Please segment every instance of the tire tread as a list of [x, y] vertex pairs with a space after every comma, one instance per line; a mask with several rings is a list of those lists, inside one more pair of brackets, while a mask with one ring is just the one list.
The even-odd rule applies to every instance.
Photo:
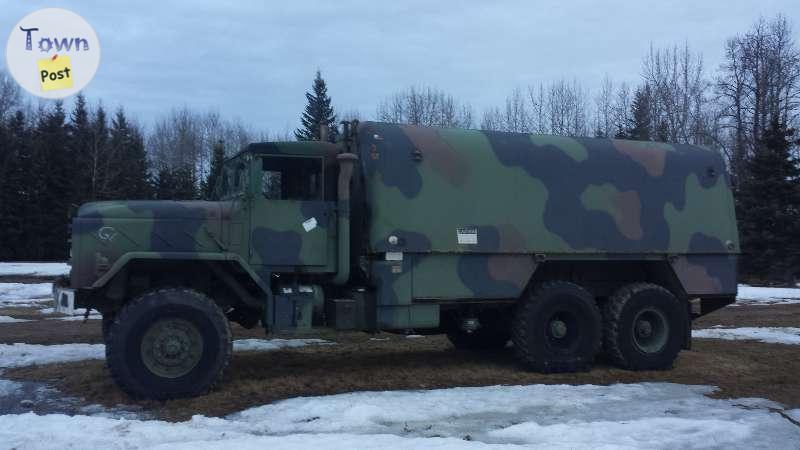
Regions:
[[[230, 361], [232, 336], [229, 322], [222, 311], [216, 303], [206, 295], [192, 289], [171, 287], [153, 290], [133, 299], [124, 305], [109, 324], [105, 350], [107, 366], [112, 379], [122, 390], [132, 397], [137, 398], [153, 398], [161, 400], [202, 395], [214, 388], [222, 379]], [[220, 370], [210, 384], [185, 386], [181, 391], [166, 394], [147, 392], [133, 380], [128, 377], [123, 369], [125, 353], [123, 349], [117, 349], [114, 334], [121, 324], [126, 322], [140, 308], [154, 307], [161, 303], [161, 298], [172, 292], [177, 292], [194, 297], [198, 305], [208, 313], [209, 319], [223, 325], [224, 332], [219, 335], [219, 347], [224, 352], [222, 365]]]
[[[528, 368], [535, 371], [545, 373], [559, 373], [589, 371], [593, 363], [593, 358], [556, 361], [548, 361], [536, 356], [529, 344], [530, 340], [528, 334], [529, 322], [534, 316], [534, 310], [537, 304], [542, 301], [544, 294], [548, 291], [561, 288], [584, 290], [580, 286], [574, 283], [565, 281], [549, 281], [539, 285], [527, 296], [518, 303], [511, 329], [512, 338], [517, 358]], [[597, 355], [602, 341], [598, 338], [594, 344], [593, 354]], [[595, 302], [591, 302], [598, 317], [600, 316], [600, 310]]]

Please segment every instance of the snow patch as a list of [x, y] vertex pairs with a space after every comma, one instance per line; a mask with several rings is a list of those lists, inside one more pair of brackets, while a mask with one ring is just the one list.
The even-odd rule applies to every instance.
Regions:
[[8, 275], [25, 276], [57, 276], [69, 274], [70, 266], [66, 263], [21, 262], [0, 262], [0, 276]]
[[80, 343], [48, 345], [16, 343], [14, 344], [0, 344], [0, 368], [6, 368], [45, 364], [93, 359], [105, 359], [105, 346], [101, 344], [84, 344]]
[[321, 339], [308, 338], [310, 339], [242, 339], [233, 341], [233, 350], [245, 352], [250, 351], [272, 351], [287, 348], [296, 348], [311, 345], [331, 345], [335, 343]]
[[28, 322], [31, 320], [24, 319], [20, 319], [9, 316], [0, 316], [0, 323], [13, 323], [24, 322]]
[[737, 302], [733, 305], [773, 305], [800, 304], [800, 289], [794, 288], [783, 288], [755, 287], [743, 284], [738, 285]]
[[0, 306], [28, 306], [45, 301], [51, 301], [52, 291], [52, 283], [35, 283], [31, 284], [19, 283], [0, 283]]
[[715, 328], [710, 329], [692, 330], [692, 338], [704, 338], [734, 340], [755, 340], [766, 343], [787, 344], [800, 344], [800, 328], [792, 327], [753, 327], [731, 328]]
[[290, 449], [323, 448], [339, 449], [368, 448], [472, 449], [479, 448], [724, 448], [739, 449], [762, 448], [791, 448], [800, 438], [800, 429], [780, 415], [765, 408], [740, 406], [737, 399], [712, 399], [704, 396], [715, 388], [707, 386], [691, 386], [663, 383], [645, 383], [604, 386], [534, 385], [442, 389], [424, 391], [361, 392], [319, 397], [301, 397], [251, 409], [223, 418], [195, 416], [189, 421], [176, 423], [79, 415], [8, 414], [0, 422], [0, 444], [5, 447], [30, 448], [64, 448], [80, 443], [80, 448], [143, 448], [214, 449], [218, 448], [259, 449], [273, 447]]
[[0, 379], [0, 397], [6, 397], [11, 395], [17, 392], [22, 389], [23, 384], [15, 381]]
[[[16, 343], [14, 344], [0, 344], [0, 368], [7, 368], [84, 360], [105, 359], [105, 344], [87, 344], [79, 343], [47, 345]], [[233, 351], [271, 351], [286, 348], [296, 348], [309, 345], [330, 345], [335, 343], [319, 339], [245, 339], [233, 341]]]

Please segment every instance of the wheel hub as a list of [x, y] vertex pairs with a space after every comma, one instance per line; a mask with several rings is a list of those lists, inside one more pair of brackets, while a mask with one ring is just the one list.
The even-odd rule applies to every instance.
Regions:
[[649, 308], [641, 310], [637, 313], [634, 319], [632, 328], [633, 342], [636, 348], [640, 351], [647, 354], [658, 353], [665, 347], [669, 339], [670, 331], [670, 325], [666, 315], [660, 309], [654, 308]]
[[557, 319], [550, 322], [550, 329], [552, 336], [558, 339], [561, 339], [565, 337], [567, 333], [567, 326], [565, 322]]
[[651, 336], [653, 332], [653, 325], [647, 320], [638, 320], [636, 326], [636, 332], [639, 337], [646, 338]]
[[141, 347], [141, 355], [143, 363], [152, 373], [165, 378], [175, 378], [185, 375], [195, 367], [201, 359], [203, 348], [202, 338], [198, 329], [191, 323], [182, 319], [172, 318], [158, 320], [147, 330], [143, 337]]

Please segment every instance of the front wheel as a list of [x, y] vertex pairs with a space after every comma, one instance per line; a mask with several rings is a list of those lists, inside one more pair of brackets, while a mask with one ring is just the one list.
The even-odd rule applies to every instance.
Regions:
[[671, 368], [683, 344], [689, 324], [689, 317], [685, 306], [669, 291], [658, 285], [647, 283], [634, 283], [620, 289], [610, 297], [604, 309], [604, 347], [607, 354], [616, 365], [631, 370], [661, 370]]
[[231, 355], [231, 333], [229, 324], [223, 312], [210, 298], [199, 292], [187, 289], [174, 288], [154, 291], [143, 295], [131, 301], [116, 315], [110, 326], [106, 344], [106, 360], [110, 373], [119, 386], [130, 395], [137, 398], [165, 399], [194, 396], [204, 394], [220, 380]]

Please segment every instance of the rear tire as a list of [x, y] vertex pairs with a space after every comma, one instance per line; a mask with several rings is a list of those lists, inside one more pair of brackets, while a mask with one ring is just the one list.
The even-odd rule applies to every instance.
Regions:
[[173, 288], [159, 290], [144, 294], [125, 305], [116, 316], [110, 326], [106, 344], [106, 362], [112, 377], [122, 390], [136, 398], [165, 399], [196, 396], [206, 393], [222, 378], [222, 374], [229, 361], [232, 350], [230, 325], [222, 310], [206, 295], [189, 289]]
[[590, 369], [601, 343], [601, 315], [593, 296], [583, 288], [573, 283], [560, 281], [551, 281], [541, 285], [518, 304], [513, 321], [512, 330], [512, 338], [517, 358], [528, 369], [546, 373], [586, 371]]
[[672, 367], [683, 345], [689, 323], [688, 311], [673, 294], [661, 286], [649, 283], [635, 283], [622, 287], [610, 297], [604, 308], [604, 349], [613, 363], [628, 370], [664, 370]]

